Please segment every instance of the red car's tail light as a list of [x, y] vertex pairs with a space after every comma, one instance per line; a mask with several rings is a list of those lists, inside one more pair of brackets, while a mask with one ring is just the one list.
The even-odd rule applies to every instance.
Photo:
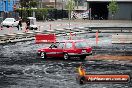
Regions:
[[41, 50], [38, 50], [38, 52], [41, 52]]
[[92, 50], [92, 48], [90, 46], [87, 50], [87, 52], [91, 52]]

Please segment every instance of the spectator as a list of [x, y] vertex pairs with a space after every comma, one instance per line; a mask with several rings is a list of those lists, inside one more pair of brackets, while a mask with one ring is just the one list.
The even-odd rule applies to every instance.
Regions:
[[76, 15], [74, 13], [72, 18], [74, 19], [72, 20], [76, 19]]
[[22, 20], [20, 16], [19, 21], [19, 27], [22, 31]]

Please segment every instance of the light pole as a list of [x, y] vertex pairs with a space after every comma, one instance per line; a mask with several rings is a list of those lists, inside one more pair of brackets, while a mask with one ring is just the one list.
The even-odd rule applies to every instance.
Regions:
[[41, 0], [39, 2], [39, 7], [42, 8], [43, 1]]
[[71, 13], [70, 4], [69, 6], [69, 27], [70, 29], [70, 25]]
[[55, 0], [54, 6], [55, 10], [55, 18], [57, 21], [57, 0]]
[[38, 8], [31, 8], [33, 11], [33, 17], [35, 17], [35, 10]]
[[22, 4], [21, 6], [22, 1], [20, 0], [19, 6], [21, 10], [21, 20], [22, 18]]
[[74, 0], [68, 0], [68, 5], [69, 17], [69, 29], [70, 27], [70, 23], [71, 17], [71, 13], [75, 8], [75, 4]]
[[62, 1], [62, 20], [63, 18], [63, 0]]
[[57, 9], [56, 7], [57, 3], [57, 0], [55, 0], [54, 4], [54, 8]]

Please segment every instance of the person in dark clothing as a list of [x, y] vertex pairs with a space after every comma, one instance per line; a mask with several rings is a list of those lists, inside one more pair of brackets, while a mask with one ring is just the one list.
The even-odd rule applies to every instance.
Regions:
[[74, 13], [72, 18], [74, 19], [72, 20], [76, 19], [76, 15]]
[[19, 18], [19, 27], [22, 31], [22, 20], [23, 19]]

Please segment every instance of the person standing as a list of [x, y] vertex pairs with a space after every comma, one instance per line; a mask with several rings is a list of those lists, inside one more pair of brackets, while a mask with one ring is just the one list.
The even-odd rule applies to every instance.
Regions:
[[19, 25], [18, 25], [21, 30], [22, 30], [22, 20], [20, 16], [19, 21]]

